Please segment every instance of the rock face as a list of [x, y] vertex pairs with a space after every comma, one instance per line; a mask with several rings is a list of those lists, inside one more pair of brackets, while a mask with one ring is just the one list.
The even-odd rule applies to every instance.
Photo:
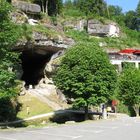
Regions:
[[87, 22], [86, 20], [82, 19], [80, 20], [73, 20], [75, 21], [71, 20], [73, 21], [68, 21], [64, 22], [64, 28], [71, 28], [75, 30], [82, 31], [83, 31], [85, 26], [86, 26]]
[[98, 20], [93, 19], [89, 20], [84, 20], [85, 19], [81, 20], [71, 20], [64, 22], [64, 28], [71, 28], [75, 30], [83, 31], [85, 28], [86, 26], [88, 34], [91, 35], [98, 36], [100, 36], [104, 37], [102, 36], [115, 37], [119, 37], [120, 31], [120, 30], [116, 23], [108, 23], [104, 24], [102, 23]]
[[22, 24], [27, 23], [28, 19], [28, 17], [24, 12], [17, 10], [11, 13], [11, 18], [14, 23], [18, 24]]
[[17, 8], [25, 12], [26, 13], [36, 13], [37, 14], [41, 12], [41, 7], [40, 6], [36, 4], [32, 4], [27, 2], [21, 1], [12, 1], [12, 5]]
[[104, 24], [97, 20], [89, 20], [88, 23], [88, 33], [91, 35], [102, 36], [115, 37], [119, 37], [119, 35], [120, 31], [118, 26], [114, 23]]
[[42, 33], [35, 31], [33, 31], [31, 40], [23, 40], [19, 41], [13, 50], [15, 51], [22, 52], [21, 57], [23, 73], [21, 80], [25, 81], [25, 86], [29, 87], [29, 85], [34, 85], [32, 86], [38, 85], [42, 78], [47, 77], [49, 77], [50, 78], [55, 68], [55, 67], [50, 60], [54, 59], [52, 58], [57, 58], [64, 50], [74, 45], [74, 41], [70, 38], [58, 35], [57, 38], [47, 36]]
[[60, 57], [64, 54], [64, 50], [61, 50], [59, 51], [52, 56], [50, 60], [46, 65], [44, 71], [45, 75], [47, 75], [47, 77], [51, 77], [51, 75], [53, 75], [57, 67], [59, 67], [60, 63]]
[[27, 41], [28, 40], [23, 40], [19, 41], [14, 49], [16, 51], [22, 51], [22, 52], [24, 51], [31, 50], [31, 49], [36, 53], [40, 54], [45, 55], [49, 53], [54, 54], [61, 50], [66, 49], [71, 46], [75, 43], [73, 39], [59, 36], [55, 39], [54, 38], [50, 38], [45, 35], [44, 35], [41, 33], [37, 32], [33, 32], [32, 36], [33, 40]]
[[[32, 27], [32, 31], [29, 35], [29, 36], [25, 33], [23, 39], [19, 40], [15, 47], [14, 46], [13, 51], [16, 51], [21, 53], [20, 59], [21, 58], [23, 74], [20, 75], [20, 71], [18, 74], [22, 81], [25, 81], [25, 87], [27, 87], [28, 88], [31, 84], [33, 88], [34, 87], [39, 84], [39, 85], [44, 86], [44, 83], [40, 84], [40, 81], [45, 78], [49, 77], [53, 72], [56, 67], [53, 65], [51, 60], [59, 56], [61, 52], [75, 44], [74, 40], [65, 36], [62, 29], [57, 29], [57, 27], [53, 25], [49, 24], [43, 24], [43, 22], [40, 26], [36, 26], [39, 22], [38, 20], [30, 19], [29, 19], [27, 15], [24, 11], [29, 12], [27, 11], [33, 12], [39, 12], [39, 9], [38, 11], [34, 11], [32, 7], [36, 6], [25, 2], [17, 1], [15, 1], [15, 6], [22, 10], [17, 10], [13, 13], [11, 13], [12, 20], [17, 24], [21, 24], [26, 23], [25, 26], [28, 22]], [[43, 31], [41, 30], [45, 30], [45, 32]], [[45, 79], [45, 83], [47, 83], [46, 81]]]

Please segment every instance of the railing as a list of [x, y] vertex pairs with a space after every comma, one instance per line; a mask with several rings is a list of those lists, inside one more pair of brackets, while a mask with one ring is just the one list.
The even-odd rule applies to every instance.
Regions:
[[135, 61], [140, 61], [140, 56], [135, 57], [137, 56], [120, 56], [122, 57], [114, 56], [116, 57], [112, 56], [109, 56], [109, 59], [112, 60], [120, 60], [124, 61], [127, 60], [132, 61], [130, 60]]

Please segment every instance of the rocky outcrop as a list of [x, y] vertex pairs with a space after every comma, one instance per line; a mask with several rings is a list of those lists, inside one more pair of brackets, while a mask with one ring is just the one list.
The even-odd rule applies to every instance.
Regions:
[[59, 67], [60, 63], [60, 57], [62, 57], [63, 56], [65, 51], [63, 50], [61, 50], [59, 51], [52, 56], [50, 60], [46, 65], [44, 69], [44, 74], [48, 76], [46, 77], [51, 77], [55, 72], [55, 70]]
[[19, 1], [12, 1], [12, 5], [18, 9], [19, 9], [24, 12], [27, 13], [32, 13], [37, 14], [41, 12], [41, 7], [39, 5], [30, 3], [29, 2]]
[[81, 20], [73, 20], [65, 21], [63, 24], [64, 28], [67, 28], [65, 29], [70, 28], [71, 28], [75, 30], [82, 31], [83, 31], [85, 26], [87, 25], [87, 21], [83, 19], [79, 19]]
[[[42, 86], [40, 87], [43, 88], [43, 86], [47, 86], [47, 81], [46, 79], [51, 77], [52, 74], [56, 67], [57, 66], [54, 66], [50, 60], [51, 60], [60, 56], [61, 52], [62, 52], [66, 49], [74, 45], [74, 41], [70, 38], [64, 37], [66, 36], [56, 35], [51, 37], [40, 32], [34, 31], [32, 33], [32, 39], [28, 40], [25, 38], [26, 39], [21, 39], [16, 45], [13, 50], [19, 52], [21, 52], [21, 57], [23, 73], [21, 77], [21, 80], [25, 81], [25, 85], [28, 89], [30, 86], [31, 85], [33, 85], [33, 89], [36, 85]], [[43, 80], [43, 81], [41, 84], [40, 82]]]
[[117, 23], [112, 23], [104, 24], [99, 21], [100, 20], [95, 20], [91, 19], [93, 20], [88, 20], [88, 33], [91, 35], [102, 36], [115, 37], [119, 37], [120, 31], [119, 27], [115, 24]]
[[41, 33], [37, 32], [33, 32], [32, 36], [33, 40], [23, 40], [19, 41], [14, 49], [15, 51], [19, 51], [21, 52], [29, 50], [31, 50], [31, 49], [35, 52], [39, 54], [45, 55], [46, 54], [50, 52], [50, 53], [54, 54], [61, 50], [66, 49], [71, 46], [75, 43], [73, 39], [60, 36], [59, 34], [57, 37], [58, 38], [52, 38], [54, 37], [51, 38]]
[[15, 11], [11, 13], [11, 18], [14, 23], [19, 24], [23, 24], [28, 22], [28, 16], [23, 12], [19, 10], [15, 10]]
[[116, 23], [113, 22], [109, 23], [103, 23], [98, 20], [93, 19], [89, 20], [86, 20], [82, 19], [80, 20], [70, 20], [66, 21], [63, 23], [64, 29], [70, 28], [76, 30], [82, 31], [86, 28], [89, 35], [100, 36], [117, 37], [119, 37], [120, 31], [120, 30]]

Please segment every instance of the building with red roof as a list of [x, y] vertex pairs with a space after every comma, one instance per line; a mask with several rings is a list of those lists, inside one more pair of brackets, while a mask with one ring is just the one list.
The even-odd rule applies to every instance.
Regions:
[[129, 48], [131, 49], [125, 49], [114, 52], [110, 51], [110, 53], [108, 50], [108, 53], [110, 61], [112, 64], [117, 66], [118, 71], [122, 71], [123, 65], [125, 63], [133, 63], [137, 69], [138, 68], [140, 67], [140, 49], [133, 49]]

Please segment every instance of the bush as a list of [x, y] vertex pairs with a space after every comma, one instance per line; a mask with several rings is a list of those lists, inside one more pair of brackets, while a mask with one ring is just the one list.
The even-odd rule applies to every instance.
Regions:
[[135, 112], [131, 106], [128, 106], [121, 102], [119, 102], [119, 104], [117, 106], [117, 113], [121, 113], [128, 114], [130, 116], [135, 116]]

